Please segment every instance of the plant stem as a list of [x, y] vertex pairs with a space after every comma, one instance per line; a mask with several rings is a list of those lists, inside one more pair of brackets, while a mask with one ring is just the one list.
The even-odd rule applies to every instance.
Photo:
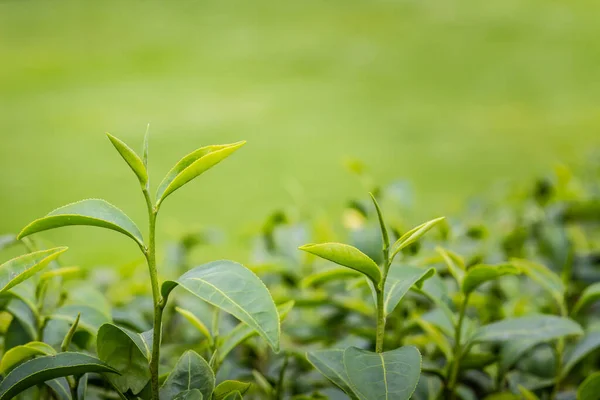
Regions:
[[281, 368], [279, 373], [279, 377], [276, 392], [276, 397], [274, 397], [278, 400], [283, 400], [284, 382], [285, 374], [288, 364], [289, 359], [289, 355], [286, 353], [284, 356], [284, 360]]
[[164, 305], [162, 301], [159, 287], [156, 263], [155, 233], [156, 221], [158, 211], [154, 206], [150, 197], [149, 191], [146, 187], [143, 192], [147, 203], [149, 223], [149, 239], [148, 246], [145, 252], [148, 266], [151, 283], [154, 307], [153, 340], [152, 353], [150, 363], [152, 398], [154, 400], [159, 400], [159, 373], [158, 368], [159, 364], [162, 323], [162, 316]]
[[465, 294], [459, 312], [459, 318], [455, 327], [455, 344], [453, 353], [454, 357], [451, 367], [448, 384], [447, 385], [447, 397], [451, 400], [456, 399], [456, 389], [457, 381], [460, 369], [460, 360], [462, 356], [463, 349], [461, 344], [462, 328], [465, 316], [469, 296]]
[[557, 342], [556, 347], [556, 361], [555, 374], [556, 372], [555, 384], [550, 398], [552, 399], [556, 398], [558, 393], [560, 389], [560, 385], [562, 380], [562, 372], [563, 356], [565, 341], [564, 343], [564, 338], [560, 338]]
[[384, 306], [384, 293], [383, 289], [378, 288], [376, 289], [377, 305], [377, 317], [376, 340], [376, 352], [379, 353], [383, 352], [383, 347], [385, 332], [385, 326], [386, 322]]

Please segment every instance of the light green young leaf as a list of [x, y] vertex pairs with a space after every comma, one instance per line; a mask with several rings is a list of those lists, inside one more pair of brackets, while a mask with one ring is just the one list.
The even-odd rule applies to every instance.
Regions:
[[506, 319], [486, 325], [478, 329], [471, 338], [471, 342], [501, 342], [524, 339], [531, 340], [535, 340], [539, 342], [551, 340], [567, 336], [582, 335], [583, 331], [579, 324], [567, 318], [550, 315], [535, 315], [523, 317]]
[[242, 395], [239, 391], [235, 391], [235, 392], [230, 393], [223, 399], [226, 400], [241, 400], [243, 399]]
[[61, 377], [73, 375], [81, 375], [88, 372], [101, 373], [117, 373], [119, 372], [96, 358], [82, 353], [67, 352], [54, 355], [39, 357], [24, 363], [12, 370], [0, 384], [0, 400], [9, 400], [28, 388], [47, 381]]
[[137, 177], [142, 187], [145, 187], [148, 181], [148, 174], [144, 163], [136, 153], [132, 149], [119, 139], [108, 133], [106, 133], [109, 139], [121, 156], [126, 162], [133, 171]]
[[598, 400], [598, 395], [600, 392], [600, 372], [595, 372], [587, 377], [579, 387], [577, 393], [577, 400]]
[[246, 143], [245, 141], [224, 145], [215, 145], [203, 147], [189, 154], [180, 160], [167, 174], [159, 186], [156, 198], [156, 205], [157, 207], [163, 202], [165, 198], [185, 184], [217, 164], [230, 155]]
[[600, 300], [600, 282], [597, 282], [585, 288], [583, 292], [574, 307], [572, 313], [576, 314], [589, 305], [594, 302]]
[[346, 371], [344, 364], [344, 349], [329, 349], [325, 350], [311, 351], [306, 353], [307, 360], [323, 375], [347, 394], [352, 400], [359, 399], [353, 391], [350, 384], [350, 379]]
[[9, 290], [20, 283], [28, 279], [47, 266], [50, 262], [54, 260], [68, 249], [67, 247], [58, 247], [53, 249], [38, 251], [14, 258], [0, 265], [0, 294], [4, 294]]
[[346, 268], [339, 268], [335, 267], [324, 271], [315, 272], [307, 276], [301, 280], [300, 285], [303, 288], [314, 286], [318, 286], [332, 281], [341, 280], [358, 276], [360, 276], [357, 271]]
[[69, 346], [76, 331], [79, 323], [81, 314], [79, 313], [78, 313], [75, 320], [69, 330], [65, 336], [61, 345], [61, 349], [62, 353], [67, 351]]
[[592, 352], [600, 348], [600, 331], [593, 331], [588, 333], [577, 342], [566, 354], [564, 358], [563, 367], [561, 371], [564, 378], [574, 366]]
[[452, 351], [452, 347], [446, 336], [442, 333], [441, 329], [440, 329], [433, 324], [417, 316], [416, 321], [417, 325], [424, 331], [427, 336], [442, 352], [446, 358], [446, 360], [450, 360], [453, 358]]
[[405, 346], [388, 352], [376, 353], [352, 347], [345, 350], [344, 355], [344, 365], [349, 379], [350, 387], [360, 400], [376, 400], [385, 399], [406, 400], [410, 399], [418, 383], [421, 369], [421, 355], [415, 346]]
[[[256, 382], [256, 386], [263, 391], [267, 398], [271, 398], [274, 397], [274, 389], [267, 379], [258, 371], [254, 369], [253, 371], [252, 369], [252, 374]], [[226, 397], [227, 398], [230, 396]]]
[[275, 351], [279, 351], [280, 324], [277, 309], [269, 292], [263, 282], [253, 273], [242, 265], [232, 261], [222, 260], [205, 264], [191, 269], [175, 281], [167, 281], [163, 286], [163, 297], [166, 287], [174, 287], [178, 285], [207, 302], [231, 314], [258, 332]]
[[14, 347], [7, 351], [0, 360], [0, 374], [4, 375], [16, 365], [32, 357], [40, 355], [53, 355], [57, 353], [52, 347], [45, 343], [34, 341], [26, 344]]
[[149, 140], [150, 124], [148, 123], [146, 131], [144, 137], [143, 150], [142, 161], [144, 166], [147, 172], [148, 167], [148, 163], [149, 145]]
[[60, 276], [62, 277], [70, 275], [77, 275], [81, 273], [82, 269], [77, 266], [71, 266], [69, 267], [63, 267], [48, 271], [45, 272], [40, 275], [40, 280], [44, 280], [49, 279]]
[[539, 400], [539, 398], [532, 392], [523, 386], [519, 384], [518, 388], [520, 393], [523, 400]]
[[212, 396], [212, 400], [223, 400], [229, 395], [235, 392], [237, 392], [242, 395], [246, 393], [251, 387], [251, 383], [244, 382], [232, 380], [227, 380], [220, 383], [214, 390]]
[[435, 275], [435, 268], [429, 268], [427, 269], [401, 265], [392, 265], [389, 270], [387, 279], [385, 284], [384, 295], [384, 307], [386, 315], [390, 314], [396, 307], [407, 292], [414, 286], [421, 288], [426, 280]]
[[208, 341], [211, 347], [214, 343], [213, 338], [208, 328], [202, 321], [191, 312], [187, 310], [183, 309], [179, 307], [175, 307], [175, 311], [181, 315], [197, 329]]
[[160, 389], [160, 398], [164, 400], [173, 400], [180, 392], [197, 389], [201, 392], [204, 398], [209, 399], [215, 386], [215, 377], [213, 371], [205, 360], [199, 355], [191, 350], [187, 350], [181, 357], [173, 369]]
[[98, 357], [121, 374], [118, 376], [112, 375], [107, 378], [122, 392], [126, 392], [130, 389], [135, 394], [139, 393], [146, 385], [150, 379], [150, 373], [148, 368], [148, 364], [150, 352], [148, 345], [139, 334], [127, 330], [112, 324], [105, 324], [100, 327], [97, 337], [97, 349]]
[[81, 318], [78, 324], [79, 328], [82, 329], [95, 336], [98, 331], [103, 324], [111, 322], [111, 319], [99, 310], [90, 306], [74, 304], [68, 304], [57, 309], [50, 317], [52, 319], [66, 321], [73, 324], [79, 314]]
[[98, 199], [87, 199], [58, 208], [47, 215], [34, 221], [28, 225], [19, 233], [18, 238], [21, 239], [34, 233], [65, 226], [81, 225], [101, 227], [119, 232], [133, 239], [142, 249], [144, 245], [142, 235], [139, 229], [131, 219], [119, 209], [104, 200]]
[[204, 397], [201, 391], [197, 389], [191, 389], [193, 390], [188, 390], [181, 392], [174, 397], [173, 400], [203, 400]]
[[498, 278], [505, 275], [516, 275], [520, 273], [519, 269], [510, 264], [490, 265], [485, 265], [477, 265], [469, 269], [464, 277], [462, 288], [463, 293], [469, 294], [473, 291], [480, 285], [484, 283]]
[[561, 310], [565, 308], [564, 299], [565, 287], [560, 277], [555, 273], [543, 265], [526, 260], [520, 259], [511, 259], [511, 264], [520, 269], [523, 274], [524, 274], [544, 288], [553, 298]]
[[340, 243], [323, 243], [321, 244], [308, 244], [300, 247], [299, 249], [315, 255], [322, 258], [352, 269], [362, 273], [371, 279], [376, 286], [381, 280], [381, 272], [378, 266], [373, 260], [356, 248], [352, 246]]
[[441, 217], [428, 221], [410, 230], [403, 235], [392, 245], [391, 252], [391, 257], [392, 259], [403, 249], [419, 240], [422, 236], [439, 223], [445, 219], [445, 217]]
[[[242, 322], [229, 332], [223, 339], [218, 352], [220, 362], [222, 362], [229, 353], [238, 345], [250, 338], [258, 334], [258, 332], [246, 324]], [[284, 320], [292, 309], [295, 303], [292, 299], [289, 301], [277, 306], [277, 308], [280, 318], [280, 325]]]
[[446, 264], [450, 273], [455, 279], [461, 287], [464, 279], [465, 273], [465, 267], [464, 262], [461, 257], [454, 253], [448, 250], [439, 247], [435, 249], [440, 255]]
[[372, 193], [369, 193], [377, 213], [381, 232], [382, 236], [383, 245], [383, 249], [386, 253], [390, 247], [389, 237], [381, 209], [375, 197]]

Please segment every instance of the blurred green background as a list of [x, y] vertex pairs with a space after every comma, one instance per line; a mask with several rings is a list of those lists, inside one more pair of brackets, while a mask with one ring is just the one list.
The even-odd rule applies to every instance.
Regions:
[[[348, 196], [363, 195], [363, 187], [342, 167], [345, 157], [360, 158], [382, 184], [396, 178], [410, 178], [417, 194], [417, 213], [425, 218], [455, 212], [467, 196], [487, 191], [496, 180], [526, 181], [559, 162], [578, 162], [600, 142], [600, 1], [515, 0], [490, 1], [376, 0], [238, 1], [58, 1], [0, 0], [0, 232], [15, 232], [32, 220], [63, 204], [89, 197], [107, 198], [144, 227], [144, 203], [135, 179], [103, 134], [107, 130], [139, 150], [147, 122], [151, 123], [150, 171], [155, 185], [180, 157], [202, 145], [247, 140], [249, 144], [230, 159], [168, 199], [160, 217], [160, 242], [176, 236], [186, 227], [221, 226], [234, 240], [207, 252], [206, 256], [244, 258], [247, 245], [239, 235], [262, 221], [272, 210], [292, 203], [289, 186], [303, 187], [306, 205], [336, 217]], [[70, 260], [83, 265], [129, 261], [138, 257], [134, 246], [118, 234], [91, 228], [71, 228], [41, 235], [71, 247]]]

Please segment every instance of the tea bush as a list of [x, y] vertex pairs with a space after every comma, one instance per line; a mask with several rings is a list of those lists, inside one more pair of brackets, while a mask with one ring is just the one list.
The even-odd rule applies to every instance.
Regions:
[[[141, 155], [110, 134], [108, 138], [136, 176], [146, 204], [148, 219], [147, 238], [125, 213], [102, 199], [89, 199], [63, 206], [25, 226], [19, 234], [0, 237], [0, 249], [15, 246], [25, 253], [0, 265], [0, 330], [1, 334], [0, 399], [216, 399], [449, 399], [600, 399], [600, 325], [597, 311], [600, 298], [600, 165], [592, 163], [575, 175], [562, 166], [530, 188], [508, 188], [492, 200], [471, 204], [458, 218], [439, 217], [413, 227], [407, 225], [410, 216], [409, 193], [400, 181], [380, 188], [357, 161], [348, 165], [361, 179], [369, 196], [348, 202], [343, 218], [344, 234], [337, 232], [331, 219], [297, 205], [273, 213], [256, 232], [251, 259], [247, 266], [226, 259], [191, 267], [188, 256], [197, 246], [210, 245], [215, 235], [212, 231], [189, 232], [168, 247], [166, 260], [156, 260], [156, 237], [160, 207], [170, 195], [238, 150], [245, 142], [203, 147], [184, 157], [169, 171], [152, 196], [148, 171], [148, 134]], [[113, 230], [135, 242], [145, 262], [88, 270], [62, 264], [59, 257], [68, 248], [44, 246], [39, 232], [72, 225], [87, 225]]]

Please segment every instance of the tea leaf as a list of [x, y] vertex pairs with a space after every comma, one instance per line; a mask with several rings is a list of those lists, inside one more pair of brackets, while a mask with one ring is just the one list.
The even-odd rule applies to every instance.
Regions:
[[174, 400], [203, 400], [203, 395], [201, 391], [197, 389], [193, 389], [191, 390], [187, 390], [180, 393], [176, 395], [173, 399]]
[[381, 209], [375, 197], [372, 193], [369, 193], [377, 213], [381, 232], [382, 236], [383, 246], [384, 251], [387, 252], [390, 246], [389, 237], [383, 216]]
[[50, 317], [52, 319], [66, 321], [72, 324], [80, 313], [81, 318], [78, 324], [80, 328], [95, 336], [98, 331], [103, 324], [111, 322], [111, 319], [106, 314], [95, 308], [90, 306], [75, 304], [68, 304], [57, 309]]
[[242, 265], [232, 261], [222, 260], [205, 264], [191, 269], [175, 281], [168, 281], [167, 286], [179, 285], [191, 293], [211, 304], [231, 314], [258, 332], [275, 351], [279, 351], [279, 341], [280, 331], [279, 316], [271, 295], [262, 281], [253, 273]]
[[160, 389], [160, 398], [166, 400], [173, 400], [180, 392], [197, 389], [201, 392], [204, 398], [209, 400], [215, 385], [215, 377], [213, 371], [205, 360], [199, 355], [191, 350], [187, 350], [181, 357]]
[[66, 352], [77, 329], [80, 319], [81, 313], [78, 313], [76, 318], [71, 327], [65, 336], [65, 337], [61, 345], [61, 350], [62, 352]]
[[48, 381], [46, 381], [45, 384], [50, 387], [56, 396], [57, 400], [72, 400], [71, 392], [69, 384], [65, 376], [60, 378], [55, 379]]
[[587, 377], [579, 387], [577, 393], [577, 400], [598, 400], [598, 395], [600, 392], [600, 372], [595, 372]]
[[203, 322], [191, 312], [187, 310], [183, 309], [179, 307], [175, 307], [175, 311], [182, 315], [185, 319], [193, 325], [208, 341], [211, 347], [214, 343], [213, 338], [209, 330]]
[[550, 294], [561, 309], [564, 309], [564, 299], [565, 287], [560, 277], [552, 271], [543, 265], [526, 260], [518, 259], [514, 259], [510, 261], [515, 267], [519, 268], [521, 272], [540, 285]]
[[488, 281], [494, 280], [505, 275], [515, 275], [520, 273], [519, 269], [510, 264], [502, 264], [498, 265], [476, 265], [468, 270], [464, 278], [462, 285], [462, 290], [465, 294], [469, 294], [480, 285]]
[[[225, 358], [235, 347], [251, 337], [255, 336], [258, 332], [246, 324], [242, 322], [229, 332], [223, 339], [222, 343], [219, 348], [219, 360], [223, 361]], [[287, 316], [294, 306], [295, 302], [292, 300], [277, 306], [277, 308], [280, 318], [280, 324], [284, 321]]]
[[138, 228], [132, 220], [119, 209], [104, 200], [98, 199], [88, 199], [66, 205], [55, 210], [43, 217], [34, 221], [28, 225], [19, 233], [18, 238], [21, 239], [34, 233], [65, 226], [80, 225], [101, 227], [119, 232], [133, 239], [142, 249], [144, 245], [142, 235]]
[[344, 364], [344, 349], [332, 349], [330, 350], [325, 350], [311, 351], [306, 353], [307, 360], [320, 372], [333, 383], [345, 392], [353, 400], [358, 398], [350, 386], [350, 379], [346, 371]]
[[241, 395], [245, 394], [250, 388], [252, 384], [233, 380], [227, 380], [220, 383], [214, 390], [212, 400], [222, 400], [234, 392], [238, 392]]
[[456, 254], [448, 250], [439, 247], [435, 249], [440, 255], [446, 264], [450, 273], [455, 279], [461, 287], [464, 279], [465, 273], [465, 268], [464, 261]]
[[116, 370], [96, 358], [82, 353], [67, 352], [54, 355], [39, 357], [24, 363], [12, 370], [0, 384], [0, 400], [7, 400], [12, 398], [29, 387], [57, 378], [72, 375], [79, 375], [90, 372], [99, 373], [118, 373]]
[[478, 329], [470, 339], [474, 342], [500, 342], [524, 339], [531, 340], [535, 340], [539, 342], [555, 339], [562, 337], [583, 334], [583, 331], [577, 323], [567, 318], [550, 315], [535, 315], [517, 318], [511, 318], [492, 323], [484, 326]]
[[301, 280], [300, 285], [303, 289], [312, 286], [318, 286], [332, 281], [339, 280], [343, 280], [349, 278], [360, 276], [359, 273], [354, 270], [351, 270], [347, 268], [334, 268], [314, 273], [307, 276]]
[[242, 395], [238, 390], [227, 395], [224, 399], [225, 400], [241, 400], [243, 399]]
[[385, 284], [384, 297], [384, 307], [386, 315], [390, 314], [396, 307], [404, 296], [410, 289], [413, 285], [421, 288], [425, 280], [435, 275], [435, 269], [431, 268], [425, 269], [408, 266], [392, 265], [388, 273], [388, 276]]
[[52, 347], [45, 343], [41, 342], [37, 342], [30, 342], [24, 345], [17, 346], [10, 349], [5, 353], [0, 361], [0, 374], [4, 375], [16, 365], [32, 357], [39, 355], [53, 355], [57, 353]]
[[315, 255], [322, 258], [352, 269], [362, 273], [371, 279], [377, 285], [381, 280], [381, 272], [377, 264], [370, 258], [355, 247], [339, 243], [325, 243], [321, 244], [308, 244], [300, 247], [299, 249]]
[[84, 374], [79, 380], [77, 388], [77, 399], [80, 400], [85, 400], [86, 398], [87, 389], [88, 383], [88, 379], [89, 375], [88, 374]]
[[518, 388], [523, 400], [539, 400], [539, 398], [532, 392], [523, 386], [519, 384]]
[[428, 221], [410, 230], [403, 235], [393, 244], [391, 249], [392, 251], [391, 257], [392, 259], [403, 249], [419, 240], [422, 236], [439, 223], [445, 219], [445, 217], [440, 217], [435, 219]]
[[120, 373], [119, 376], [109, 376], [108, 379], [122, 392], [126, 392], [130, 389], [135, 394], [139, 393], [146, 385], [150, 379], [150, 373], [148, 369], [148, 364], [150, 353], [150, 349], [148, 345], [139, 334], [127, 330], [112, 324], [105, 324], [100, 327], [97, 337], [97, 349], [98, 357]]
[[48, 271], [45, 272], [40, 275], [40, 280], [44, 280], [49, 279], [60, 276], [73, 275], [78, 274], [82, 272], [81, 268], [77, 266], [73, 266], [69, 267], [63, 267]]
[[397, 400], [406, 400], [410, 399], [419, 381], [421, 366], [421, 355], [415, 346], [405, 346], [394, 350], [381, 353], [376, 353], [352, 347], [345, 350], [343, 359], [351, 387], [360, 400], [374, 400], [390, 398]]
[[503, 344], [500, 354], [500, 359], [499, 366], [501, 371], [505, 372], [509, 370], [523, 355], [540, 343], [545, 341], [534, 338], [532, 339], [528, 339], [514, 340], [508, 341]]
[[106, 133], [109, 139], [121, 156], [133, 171], [137, 177], [142, 187], [145, 187], [148, 181], [148, 175], [145, 164], [140, 158], [132, 149], [119, 139], [108, 133]]
[[215, 145], [203, 147], [189, 154], [180, 160], [167, 174], [158, 187], [156, 198], [156, 206], [158, 207], [166, 197], [185, 184], [217, 164], [230, 155], [246, 143], [245, 141], [224, 145]]
[[50, 262], [54, 260], [68, 249], [67, 247], [58, 247], [53, 249], [38, 251], [14, 258], [0, 265], [0, 294], [6, 293], [9, 290], [20, 283], [28, 279], [47, 266]]
[[572, 313], [575, 314], [579, 313], [582, 309], [594, 302], [600, 300], [600, 282], [597, 282], [585, 288], [583, 292], [574, 307]]
[[565, 355], [562, 370], [562, 376], [566, 376], [574, 366], [592, 352], [600, 347], [600, 331], [596, 331], [594, 332], [589, 332], [576, 343]]

